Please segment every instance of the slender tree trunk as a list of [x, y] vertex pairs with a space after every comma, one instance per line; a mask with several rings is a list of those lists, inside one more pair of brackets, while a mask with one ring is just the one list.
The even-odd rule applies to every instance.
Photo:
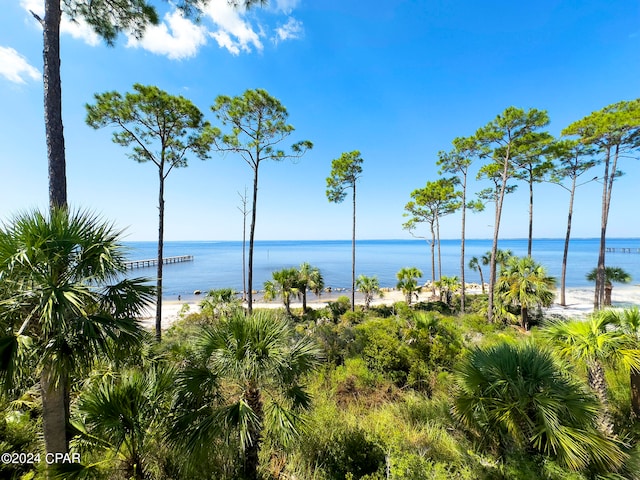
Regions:
[[244, 471], [246, 480], [259, 480], [258, 473], [259, 455], [262, 439], [263, 406], [260, 389], [254, 385], [249, 385], [246, 392], [246, 400], [248, 405], [254, 413], [257, 418], [257, 424], [250, 423], [248, 429], [248, 434], [250, 442], [244, 453]]
[[285, 309], [288, 317], [292, 317], [292, 315], [290, 307], [290, 300], [289, 296], [284, 296], [283, 302], [284, 302]]
[[438, 263], [438, 280], [442, 280], [442, 273], [441, 252], [440, 240], [439, 219], [439, 215], [436, 215], [436, 229], [437, 241]]
[[596, 360], [588, 363], [587, 367], [588, 383], [600, 401], [602, 406], [599, 421], [600, 427], [603, 432], [608, 435], [613, 435], [613, 421], [610, 414], [604, 368], [600, 362]]
[[307, 287], [306, 283], [303, 287], [302, 292], [302, 298], [303, 314], [306, 313], [307, 309]]
[[605, 291], [604, 302], [604, 306], [611, 306], [612, 302], [612, 291], [613, 285], [609, 282], [605, 282]]
[[572, 184], [570, 192], [570, 198], [567, 225], [563, 254], [561, 277], [561, 294], [560, 303], [562, 306], [566, 306], [566, 275], [568, 255], [572, 222], [573, 206], [574, 201], [577, 177], [572, 177]]
[[494, 288], [496, 280], [496, 260], [499, 229], [499, 224], [501, 213], [501, 206], [497, 201], [496, 205], [494, 222], [495, 222], [489, 266], [489, 280], [488, 303], [488, 309], [487, 314], [489, 323], [493, 321], [494, 311], [493, 313], [494, 305]]
[[44, 64], [43, 73], [45, 126], [48, 161], [49, 187], [49, 199], [51, 208], [58, 206], [66, 207], [67, 203], [66, 168], [65, 151], [62, 114], [60, 59], [60, 27], [61, 15], [60, 0], [45, 0], [45, 16], [44, 21], [34, 14], [43, 27], [43, 52]]
[[253, 308], [253, 268], [254, 246], [255, 231], [258, 187], [258, 172], [259, 162], [256, 162], [254, 166], [254, 173], [253, 194], [249, 240], [248, 274], [247, 277], [247, 302], [248, 314], [251, 315]]
[[163, 277], [163, 247], [164, 225], [164, 172], [162, 167], [165, 163], [162, 161], [159, 171], [159, 201], [158, 205], [159, 213], [158, 241], [157, 256], [157, 287], [155, 333], [157, 343], [161, 342], [162, 328], [162, 299]]
[[467, 177], [465, 172], [463, 177], [462, 200], [462, 217], [461, 240], [460, 268], [461, 286], [460, 305], [461, 313], [465, 314], [465, 297], [466, 293], [465, 276], [465, 242], [466, 220], [466, 189]]
[[493, 322], [494, 312], [494, 289], [496, 281], [496, 257], [502, 208], [508, 179], [510, 151], [508, 148], [504, 161], [504, 166], [502, 176], [502, 183], [496, 203], [493, 240], [490, 261], [490, 274], [488, 300], [488, 309], [487, 313], [489, 322]]
[[351, 310], [355, 312], [355, 280], [356, 278], [355, 273], [356, 251], [356, 185], [354, 180], [353, 187], [353, 215], [352, 238], [352, 271], [351, 294]]
[[65, 399], [64, 389], [62, 385], [55, 387], [52, 383], [50, 365], [45, 365], [41, 374], [40, 383], [42, 399], [42, 406], [43, 428], [46, 453], [68, 453], [68, 446], [66, 430]]
[[599, 250], [596, 278], [594, 305], [595, 310], [601, 309], [604, 304], [605, 274], [605, 260], [606, 238], [606, 233], [608, 214], [607, 200], [609, 196], [609, 178], [614, 172], [609, 173], [610, 163], [610, 150], [608, 148], [605, 159], [605, 168], [603, 182], [602, 207], [601, 218], [601, 226]]
[[530, 258], [532, 255], [532, 249], [533, 227], [533, 202], [534, 198], [533, 189], [533, 183], [532, 172], [530, 172], [529, 187], [529, 214], [528, 237], [528, 241], [527, 256]]
[[521, 325], [523, 329], [523, 330], [527, 331], [528, 329], [528, 309], [525, 307], [521, 307]]
[[482, 294], [485, 294], [485, 284], [481, 267], [482, 266], [478, 265], [478, 269], [480, 277], [481, 284], [481, 288]]
[[636, 419], [640, 419], [640, 371], [632, 369], [630, 375], [631, 398], [631, 402], [632, 416]]
[[246, 279], [246, 219], [247, 213], [246, 208], [247, 200], [246, 198], [247, 194], [245, 185], [245, 192], [242, 198], [243, 208], [242, 212], [243, 214], [243, 223], [242, 246], [242, 283], [243, 287], [242, 296], [242, 300], [245, 301], [247, 300], [247, 293], [246, 286], [247, 288]]
[[432, 296], [435, 295], [435, 244], [436, 238], [435, 233], [434, 224], [433, 221], [430, 225], [431, 229], [432, 239], [430, 247], [431, 251], [431, 272], [432, 276], [431, 285]]

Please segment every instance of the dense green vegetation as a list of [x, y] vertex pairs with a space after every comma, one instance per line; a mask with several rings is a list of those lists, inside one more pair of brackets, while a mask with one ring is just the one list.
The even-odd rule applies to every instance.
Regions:
[[[441, 285], [445, 301], [421, 302], [351, 308], [350, 298], [342, 297], [320, 309], [255, 310], [248, 316], [231, 289], [213, 290], [204, 297], [201, 313], [187, 314], [164, 333], [162, 343], [137, 328], [135, 318], [140, 296], [151, 293], [132, 284], [102, 284], [97, 266], [86, 269], [82, 261], [109, 260], [108, 267], [118, 270], [118, 249], [112, 246], [111, 257], [95, 245], [99, 233], [110, 233], [91, 217], [71, 217], [72, 223], [97, 229], [88, 246], [62, 228], [50, 233], [48, 243], [28, 243], [27, 229], [20, 244], [10, 240], [31, 224], [27, 215], [14, 229], [3, 233], [0, 320], [3, 329], [0, 440], [4, 453], [26, 452], [46, 459], [42, 431], [48, 414], [42, 407], [41, 377], [59, 369], [56, 362], [66, 362], [68, 378], [58, 382], [69, 401], [62, 432], [80, 463], [61, 463], [57, 468], [58, 478], [141, 479], [570, 479], [639, 478], [638, 394], [632, 390], [640, 367], [639, 310], [601, 311], [586, 321], [545, 320], [535, 305], [543, 305], [528, 295], [509, 304], [512, 313], [494, 324], [486, 322], [487, 295], [469, 296], [465, 314], [461, 314], [453, 276]], [[44, 295], [49, 290], [37, 286], [42, 272], [28, 270], [25, 254], [31, 252], [69, 252], [63, 263], [76, 269], [58, 289], [69, 305], [50, 311], [28, 292]], [[532, 259], [512, 257], [504, 262], [500, 277], [505, 284], [544, 281], [546, 277]], [[45, 478], [46, 461], [0, 465], [2, 478]], [[290, 274], [299, 289], [320, 272], [307, 264]], [[33, 317], [44, 323], [54, 310], [61, 321], [58, 331], [42, 323], [22, 328], [21, 324]], [[20, 295], [7, 295], [18, 280], [31, 282], [32, 288], [19, 288]], [[531, 331], [522, 327], [522, 309], [532, 314]], [[75, 352], [83, 344], [82, 356], [64, 357], [71, 341]], [[63, 211], [52, 224], [67, 226]], [[49, 225], [44, 216], [36, 216], [39, 228]]]

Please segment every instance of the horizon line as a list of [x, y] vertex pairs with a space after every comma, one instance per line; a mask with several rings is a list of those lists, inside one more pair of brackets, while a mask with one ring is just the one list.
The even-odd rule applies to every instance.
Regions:
[[[345, 238], [343, 239], [335, 238], [333, 239], [256, 239], [255, 242], [351, 242], [352, 238]], [[242, 242], [242, 239], [231, 240], [227, 239], [223, 240], [219, 239], [164, 239], [164, 242]], [[425, 241], [426, 238], [356, 238], [356, 242], [363, 241]], [[509, 238], [501, 238], [497, 241], [527, 241], [528, 237], [511, 237]], [[640, 241], [640, 237], [610, 237], [606, 240], [633, 240]], [[564, 237], [533, 237], [533, 243], [537, 240], [564, 240]], [[574, 237], [569, 240], [599, 240], [599, 237]], [[478, 240], [487, 241], [492, 241], [492, 238], [465, 238], [465, 242]], [[157, 239], [147, 240], [123, 240], [131, 242], [157, 242]], [[443, 238], [439, 241], [460, 241], [460, 238]]]

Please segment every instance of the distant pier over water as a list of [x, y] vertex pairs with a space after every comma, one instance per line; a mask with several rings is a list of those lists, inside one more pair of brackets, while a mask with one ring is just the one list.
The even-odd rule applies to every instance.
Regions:
[[605, 247], [607, 253], [640, 253], [640, 248], [636, 247]]
[[[157, 266], [159, 260], [155, 259], [147, 259], [143, 260], [124, 261], [126, 269], [142, 268], [146, 267]], [[184, 262], [193, 261], [194, 257], [191, 255], [185, 255], [183, 256], [177, 256], [167, 257], [162, 259], [162, 263], [165, 264], [180, 263]]]

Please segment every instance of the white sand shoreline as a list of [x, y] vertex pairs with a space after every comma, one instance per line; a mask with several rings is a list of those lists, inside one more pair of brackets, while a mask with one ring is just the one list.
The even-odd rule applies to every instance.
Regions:
[[[582, 318], [593, 311], [593, 305], [594, 289], [587, 287], [566, 288], [566, 306], [562, 306], [558, 303], [560, 294], [559, 289], [556, 290], [556, 301], [546, 311], [547, 316], [558, 316], [568, 318]], [[179, 317], [180, 313], [187, 304], [190, 313], [201, 311], [199, 305], [203, 298], [183, 300], [165, 300], [162, 304], [162, 323], [163, 329], [169, 328]], [[640, 306], [640, 284], [631, 286], [615, 286], [612, 292], [612, 308], [626, 308], [632, 306]], [[342, 291], [324, 295], [319, 298], [310, 293], [307, 301], [308, 307], [317, 309], [325, 307], [330, 301], [334, 301], [338, 296], [345, 295], [350, 296], [349, 292]], [[404, 295], [399, 290], [384, 291], [384, 298], [375, 297], [371, 305], [390, 305], [396, 302], [404, 300]], [[150, 305], [140, 320], [145, 328], [153, 329], [155, 325], [155, 305]], [[266, 308], [271, 309], [284, 308], [280, 299], [266, 303], [260, 299], [254, 303], [254, 308]], [[419, 301], [428, 301], [432, 292], [422, 292], [419, 297]], [[466, 289], [468, 294], [477, 294], [481, 292], [479, 288]], [[299, 300], [291, 303], [291, 308], [301, 308], [302, 304]], [[361, 295], [356, 293], [356, 304], [363, 304]]]

